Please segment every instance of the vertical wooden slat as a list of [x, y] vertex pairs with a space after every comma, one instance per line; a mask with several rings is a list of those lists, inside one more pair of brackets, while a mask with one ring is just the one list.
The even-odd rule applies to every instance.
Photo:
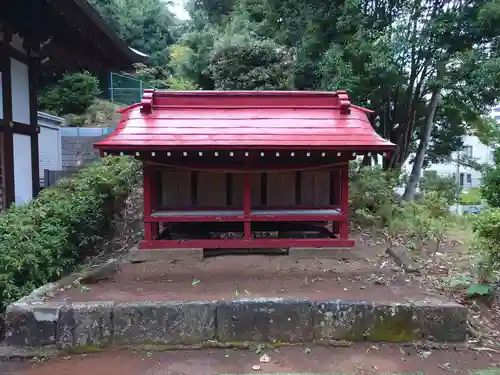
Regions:
[[301, 192], [300, 191], [301, 197], [301, 204], [308, 206], [314, 206], [314, 171], [303, 171], [301, 174], [302, 181]]
[[269, 173], [267, 176], [267, 206], [293, 206], [295, 203], [295, 172], [284, 172], [282, 173]]
[[329, 171], [305, 171], [301, 173], [302, 177], [302, 183], [300, 195], [302, 205], [311, 206], [324, 207], [330, 204], [330, 175]]
[[[152, 212], [152, 203], [153, 183], [152, 178], [153, 172], [150, 167], [144, 166], [143, 169], [143, 182], [144, 204], [144, 217], [150, 216]], [[144, 221], [144, 240], [153, 240], [153, 226], [151, 222]]]
[[331, 205], [340, 206], [341, 202], [341, 173], [340, 169], [336, 168], [330, 172], [331, 186], [330, 199], [330, 203]]
[[[244, 174], [239, 173], [237, 174], [232, 174], [231, 182], [232, 184], [232, 205], [237, 206], [243, 206], [244, 202]], [[259, 206], [261, 203], [261, 174], [252, 173], [250, 177], [251, 181], [251, 198], [253, 206]]]
[[[341, 201], [341, 211], [343, 215], [348, 215], [349, 202], [348, 201], [348, 192], [349, 184], [348, 186], [349, 170], [349, 165], [347, 164], [346, 166], [342, 166], [340, 171], [341, 181], [341, 187], [340, 191]], [[340, 234], [340, 239], [348, 239], [348, 221], [347, 219], [341, 222], [339, 230]]]
[[192, 203], [191, 178], [191, 172], [187, 171], [161, 171], [161, 205], [164, 207], [181, 207], [190, 206]]
[[330, 189], [331, 191], [330, 183], [331, 185], [330, 175], [329, 171], [320, 171], [314, 171], [314, 200], [313, 205], [319, 207], [324, 207], [329, 205], [330, 199]]
[[199, 172], [198, 177], [198, 205], [208, 207], [222, 207], [226, 206], [227, 191], [226, 188], [226, 177], [225, 173]]
[[248, 173], [244, 175], [244, 191], [243, 195], [244, 203], [243, 208], [244, 206], [244, 215], [245, 219], [244, 226], [244, 239], [249, 240], [251, 239], [251, 223], [249, 220], [251, 212], [251, 205], [252, 200], [251, 195], [252, 175]]

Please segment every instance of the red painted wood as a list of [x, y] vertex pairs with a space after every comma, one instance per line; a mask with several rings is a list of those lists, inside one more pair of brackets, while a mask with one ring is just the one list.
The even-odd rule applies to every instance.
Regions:
[[348, 196], [349, 184], [349, 165], [347, 164], [346, 166], [340, 169], [341, 177], [341, 186], [340, 190], [341, 198], [340, 200], [341, 204], [341, 211], [346, 217], [345, 221], [340, 222], [339, 234], [341, 240], [346, 240], [348, 237], [348, 219], [347, 217], [349, 209], [349, 200]]
[[[243, 205], [234, 205], [230, 206], [215, 206], [205, 207], [195, 206], [197, 207], [189, 206], [172, 206], [158, 207], [157, 209], [161, 211], [173, 210], [178, 211], [194, 211], [192, 210], [200, 211], [223, 210], [243, 210]], [[322, 210], [323, 209], [340, 209], [339, 205], [312, 206], [308, 205], [296, 205], [284, 207], [285, 206], [263, 206], [259, 204], [255, 204], [257, 205], [252, 205], [252, 209], [270, 210], [303, 209], [303, 210], [308, 209]]]
[[[153, 191], [152, 171], [151, 168], [145, 167], [143, 170], [143, 177], [144, 205], [143, 203], [144, 211], [144, 217], [148, 217], [152, 212], [152, 197], [151, 195]], [[144, 221], [144, 240], [148, 241], [153, 239], [153, 223], [150, 221]]]
[[199, 215], [189, 216], [188, 215], [163, 217], [153, 216], [145, 216], [143, 221], [152, 223], [154, 222], [161, 223], [174, 222], [178, 223], [185, 222], [298, 222], [303, 221], [307, 222], [336, 221], [347, 221], [347, 215], [331, 215], [321, 214], [296, 215], [273, 214], [265, 215], [250, 215], [246, 217], [244, 214], [240, 215], [230, 216], [221, 215], [215, 216], [211, 215], [197, 216]]
[[105, 139], [97, 143], [95, 147], [103, 151], [118, 150], [169, 150], [176, 147], [217, 147], [230, 149], [255, 147], [260, 148], [270, 147], [296, 149], [303, 148], [341, 149], [390, 151], [394, 148], [393, 144], [377, 135], [366, 116], [367, 110], [351, 105], [345, 92], [182, 92], [149, 91], [141, 104], [128, 107], [122, 111], [122, 119], [116, 130]]
[[139, 243], [139, 249], [167, 249], [200, 248], [204, 248], [208, 249], [213, 248], [280, 248], [303, 247], [325, 248], [342, 247], [354, 247], [356, 241], [352, 240], [330, 239], [253, 239], [249, 240], [243, 239], [214, 240], [208, 239], [206, 240], [152, 240], [150, 241], [144, 240]]

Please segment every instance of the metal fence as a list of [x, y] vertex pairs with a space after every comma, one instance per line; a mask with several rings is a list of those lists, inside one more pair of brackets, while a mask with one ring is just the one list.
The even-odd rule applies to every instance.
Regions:
[[70, 177], [78, 171], [78, 169], [56, 170], [51, 170], [45, 169], [44, 172], [43, 188], [48, 188], [55, 185], [59, 179]]
[[123, 105], [130, 105], [141, 101], [144, 89], [154, 89], [153, 86], [145, 82], [132, 77], [110, 72], [109, 85], [109, 99], [113, 102], [119, 103]]
[[98, 128], [76, 127], [62, 127], [61, 130], [61, 137], [97, 137], [106, 135], [112, 132], [114, 128], [108, 127]]

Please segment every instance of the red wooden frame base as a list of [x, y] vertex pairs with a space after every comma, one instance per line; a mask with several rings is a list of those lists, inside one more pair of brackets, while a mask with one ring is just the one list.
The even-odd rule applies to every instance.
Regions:
[[140, 242], [139, 249], [181, 249], [192, 248], [215, 249], [231, 249], [254, 248], [266, 248], [270, 249], [274, 248], [309, 247], [317, 248], [340, 247], [354, 247], [355, 240], [331, 239], [326, 239], [322, 238], [320, 239], [211, 239], [189, 240], [144, 240]]

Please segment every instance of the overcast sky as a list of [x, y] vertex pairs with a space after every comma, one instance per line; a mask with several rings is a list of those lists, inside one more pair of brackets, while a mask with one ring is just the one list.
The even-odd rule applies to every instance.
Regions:
[[189, 16], [184, 7], [185, 0], [170, 0], [170, 1], [172, 5], [170, 9], [178, 18], [183, 20], [189, 18]]

